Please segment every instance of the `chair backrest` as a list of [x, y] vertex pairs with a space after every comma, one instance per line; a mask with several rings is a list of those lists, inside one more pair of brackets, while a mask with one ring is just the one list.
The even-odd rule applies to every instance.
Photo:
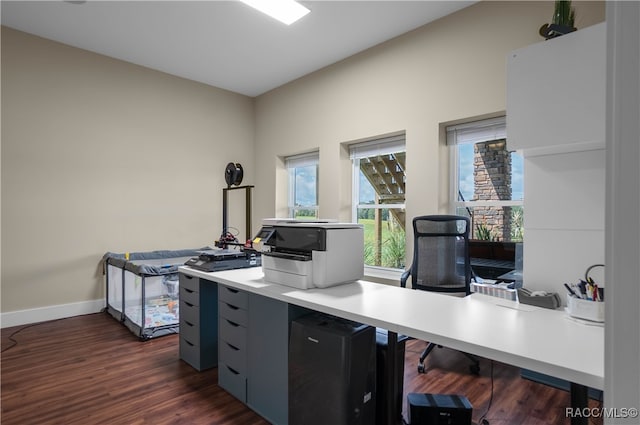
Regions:
[[413, 218], [414, 242], [413, 260], [411, 268], [411, 278], [412, 288], [431, 291], [444, 292], [463, 292], [470, 295], [471, 268], [470, 264], [468, 244], [470, 220], [466, 217], [453, 215], [428, 215]]

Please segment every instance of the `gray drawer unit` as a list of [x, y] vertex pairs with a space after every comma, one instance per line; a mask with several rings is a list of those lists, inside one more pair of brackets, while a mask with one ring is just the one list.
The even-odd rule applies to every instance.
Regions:
[[218, 310], [219, 352], [219, 366], [218, 373], [219, 385], [241, 401], [246, 403], [247, 386], [247, 357], [248, 293], [219, 284], [218, 288], [219, 304]]
[[180, 339], [179, 346], [180, 358], [199, 371], [217, 366], [218, 362], [218, 329], [216, 325], [218, 313], [218, 292], [216, 283], [179, 273], [180, 313]]
[[288, 353], [289, 327], [292, 320], [310, 313], [307, 309], [226, 286], [218, 283], [218, 382], [220, 386], [270, 422], [276, 425], [284, 425], [288, 423]]

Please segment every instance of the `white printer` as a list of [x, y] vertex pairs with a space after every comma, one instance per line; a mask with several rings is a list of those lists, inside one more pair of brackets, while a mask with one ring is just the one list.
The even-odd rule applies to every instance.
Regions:
[[329, 287], [361, 279], [364, 274], [364, 235], [363, 226], [359, 224], [324, 221], [309, 221], [278, 219], [265, 219], [260, 231], [254, 239], [254, 246], [259, 246], [262, 253], [262, 267], [266, 281], [303, 289]]

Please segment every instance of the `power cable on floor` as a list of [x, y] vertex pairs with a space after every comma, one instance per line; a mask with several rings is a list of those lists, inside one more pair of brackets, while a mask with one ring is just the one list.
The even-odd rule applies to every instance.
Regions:
[[16, 346], [17, 346], [18, 342], [17, 341], [14, 337], [19, 333], [25, 329], [33, 327], [47, 322], [39, 322], [37, 323], [29, 324], [21, 327], [13, 332], [8, 338], [11, 343], [12, 341], [12, 345], [1, 350], [0, 353], [3, 353], [12, 348]]
[[[18, 342], [15, 338], [16, 335], [26, 329], [30, 328], [44, 324], [51, 323], [72, 318], [74, 317], [90, 315], [96, 313], [87, 313], [89, 314], [84, 314], [76, 316], [67, 317], [45, 321], [28, 324], [23, 326], [11, 333], [7, 339], [13, 344], [1, 350], [0, 353], [3, 353], [17, 346]], [[105, 311], [105, 309], [101, 309], [101, 313]]]
[[479, 422], [477, 423], [480, 425], [490, 425], [489, 421], [486, 417], [491, 407], [493, 399], [494, 393], [494, 361], [490, 359], [491, 365], [490, 371], [491, 385], [491, 389], [490, 398], [488, 404], [484, 413], [480, 418]]

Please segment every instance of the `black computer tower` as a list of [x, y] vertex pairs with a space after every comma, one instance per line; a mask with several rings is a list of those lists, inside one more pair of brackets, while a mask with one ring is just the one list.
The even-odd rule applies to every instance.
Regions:
[[321, 314], [312, 314], [292, 321], [289, 351], [289, 423], [309, 425], [370, 425], [375, 423], [376, 347], [375, 328], [343, 319]]

